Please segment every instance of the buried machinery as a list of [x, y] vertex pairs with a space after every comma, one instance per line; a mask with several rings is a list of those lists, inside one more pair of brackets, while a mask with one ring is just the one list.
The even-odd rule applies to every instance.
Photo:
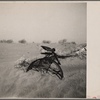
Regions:
[[[38, 71], [47, 72], [45, 73], [51, 72], [51, 73], [56, 75], [58, 78], [62, 80], [64, 77], [63, 72], [60, 66], [61, 65], [58, 59], [58, 57], [56, 53], [55, 54], [55, 50], [56, 49], [52, 48], [45, 46], [41, 46], [43, 49], [47, 51], [48, 52], [40, 53], [45, 55], [45, 57], [38, 59], [37, 59], [29, 64], [29, 65], [26, 70], [27, 73], [28, 71], [34, 69], [32, 70]], [[51, 65], [51, 64], [55, 64], [56, 66], [56, 68], [52, 68]]]

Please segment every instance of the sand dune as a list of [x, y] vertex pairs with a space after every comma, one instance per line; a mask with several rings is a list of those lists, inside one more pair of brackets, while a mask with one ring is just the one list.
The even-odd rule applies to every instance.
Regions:
[[85, 98], [86, 96], [86, 60], [82, 60], [76, 57], [72, 58], [60, 59], [61, 63], [61, 66], [64, 73], [64, 79], [62, 80], [55, 76], [50, 74], [41, 75], [41, 73], [37, 72], [32, 70], [27, 73], [22, 70], [15, 68], [14, 65], [15, 61], [21, 57], [23, 55], [25, 55], [26, 58], [33, 58], [39, 55], [38, 46], [35, 44], [29, 44], [25, 45], [19, 44], [8, 44], [1, 46], [1, 43], [0, 45], [1, 49], [0, 54], [2, 54], [2, 56], [0, 58], [0, 98], [40, 98]]

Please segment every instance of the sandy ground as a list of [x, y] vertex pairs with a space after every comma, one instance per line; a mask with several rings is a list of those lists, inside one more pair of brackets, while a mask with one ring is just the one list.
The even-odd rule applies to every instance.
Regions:
[[[14, 67], [15, 62], [21, 57], [24, 55], [25, 58], [34, 58], [40, 56], [40, 44], [14, 44], [16, 43], [11, 44], [7, 44], [1, 43], [0, 46], [0, 98], [41, 98], [85, 98], [86, 96], [86, 60], [84, 59], [82, 60], [76, 57], [72, 58], [60, 59], [61, 65], [61, 67], [64, 73], [64, 78], [63, 80], [59, 80], [56, 76], [48, 75], [50, 74], [42, 75], [41, 74], [41, 73], [34, 71], [30, 71], [27, 73], [26, 74], [23, 70], [19, 70]], [[58, 50], [64, 49], [64, 46], [56, 44], [51, 44], [48, 46], [53, 47], [54, 47]], [[68, 45], [68, 47], [66, 50], [66, 52], [69, 48], [73, 47]]]

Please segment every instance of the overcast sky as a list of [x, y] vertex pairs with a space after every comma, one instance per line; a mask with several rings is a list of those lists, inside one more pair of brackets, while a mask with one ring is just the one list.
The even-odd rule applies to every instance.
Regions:
[[74, 41], [77, 43], [87, 42], [86, 41], [86, 3], [36, 3], [33, 2], [29, 3], [0, 3], [0, 40], [5, 39], [12, 39], [16, 42], [21, 39], [26, 39], [26, 41], [31, 42], [40, 42], [43, 40], [49, 40], [53, 42], [57, 42], [59, 40], [66, 38], [69, 42]]

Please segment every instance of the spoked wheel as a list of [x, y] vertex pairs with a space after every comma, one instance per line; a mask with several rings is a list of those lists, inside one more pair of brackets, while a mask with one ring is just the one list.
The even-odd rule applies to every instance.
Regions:
[[43, 58], [39, 59], [38, 59], [32, 62], [27, 69], [26, 72], [28, 72], [28, 71], [33, 69], [34, 70], [39, 71], [44, 70], [48, 70], [48, 69], [50, 65], [50, 63], [46, 60]]
[[52, 63], [50, 67], [50, 63], [48, 63], [47, 59], [46, 61], [42, 58], [43, 59], [38, 59], [32, 62], [29, 66], [26, 71], [27, 73], [29, 70], [33, 70], [32, 69], [36, 71], [43, 71], [41, 72], [46, 71], [46, 73], [49, 72], [52, 74], [55, 74], [58, 78], [62, 80], [64, 77], [63, 72], [61, 68], [58, 64], [57, 62], [53, 61], [53, 65]]
[[55, 69], [54, 67], [53, 69], [54, 65], [53, 67], [52, 64], [48, 71], [52, 73], [53, 74], [55, 74], [58, 78], [62, 80], [64, 77], [63, 72], [60, 66], [54, 61], [53, 63], [55, 64]]

